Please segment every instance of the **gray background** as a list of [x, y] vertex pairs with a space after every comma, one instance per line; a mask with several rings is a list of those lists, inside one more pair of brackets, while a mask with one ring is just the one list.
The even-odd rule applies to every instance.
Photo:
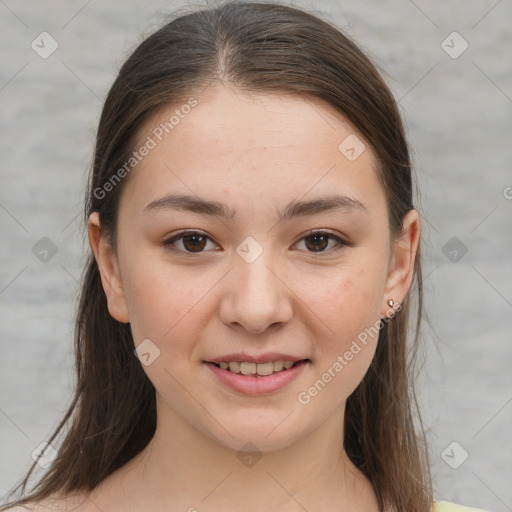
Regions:
[[[512, 53], [512, 2], [508, 0], [434, 1], [356, 1], [294, 2], [326, 16], [348, 32], [385, 72], [385, 77], [400, 104], [414, 152], [424, 221], [426, 305], [432, 326], [424, 326], [425, 362], [419, 385], [419, 397], [428, 434], [437, 499], [445, 499], [498, 512], [512, 510], [511, 428], [512, 418], [512, 267], [510, 260], [512, 245], [512, 143], [512, 71], [509, 60]], [[0, 215], [2, 232], [0, 278], [1, 323], [0, 344], [0, 501], [32, 462], [31, 453], [54, 430], [70, 399], [74, 380], [72, 344], [73, 319], [77, 284], [88, 245], [80, 219], [86, 170], [92, 158], [93, 140], [102, 102], [125, 56], [146, 36], [159, 26], [167, 13], [203, 3], [170, 2], [28, 1], [0, 0], [1, 56], [0, 96], [2, 113]], [[44, 60], [30, 46], [45, 30], [59, 43], [56, 51]], [[32, 249], [42, 237], [50, 239], [58, 251], [41, 262]], [[455, 59], [465, 43], [453, 31], [457, 31], [470, 47]]]

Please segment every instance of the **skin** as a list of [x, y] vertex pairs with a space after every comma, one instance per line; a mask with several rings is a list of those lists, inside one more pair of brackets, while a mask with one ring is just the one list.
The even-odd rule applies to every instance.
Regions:
[[[345, 401], [364, 376], [374, 354], [377, 338], [369, 338], [365, 347], [306, 405], [296, 399], [347, 351], [359, 334], [390, 314], [389, 298], [400, 304], [410, 287], [420, 234], [419, 216], [414, 210], [405, 215], [403, 236], [397, 241], [390, 233], [385, 194], [376, 174], [376, 159], [367, 141], [365, 151], [352, 162], [337, 147], [351, 133], [364, 140], [354, 127], [329, 105], [318, 100], [288, 95], [245, 94], [223, 84], [195, 97], [199, 104], [146, 156], [129, 177], [121, 196], [116, 255], [101, 228], [97, 212], [90, 215], [88, 236], [100, 269], [110, 314], [120, 322], [130, 322], [136, 346], [148, 338], [160, 349], [160, 356], [143, 369], [157, 390], [157, 430], [148, 448], [102, 482], [82, 503], [81, 510], [165, 511], [347, 510], [378, 511], [374, 488], [349, 460], [342, 446]], [[228, 353], [245, 351], [254, 354], [275, 350], [311, 360], [298, 377], [279, 392], [257, 397], [237, 393], [223, 386], [202, 361]], [[193, 195], [225, 203], [238, 211], [232, 219], [222, 219], [185, 211], [161, 210], [142, 213], [147, 204], [171, 192]], [[334, 193], [358, 199], [366, 208], [331, 212], [279, 221], [276, 213], [292, 200], [310, 200]], [[181, 256], [160, 244], [182, 229], [197, 229], [209, 237], [200, 256], [185, 252], [194, 247], [179, 239], [173, 244]], [[309, 230], [330, 230], [352, 245], [339, 247], [333, 238], [327, 247], [303, 236]], [[235, 250], [248, 235], [255, 239], [264, 252], [249, 264]], [[263, 455], [253, 467], [246, 467], [236, 455], [248, 441]], [[150, 119], [141, 135], [142, 141], [175, 107]]]

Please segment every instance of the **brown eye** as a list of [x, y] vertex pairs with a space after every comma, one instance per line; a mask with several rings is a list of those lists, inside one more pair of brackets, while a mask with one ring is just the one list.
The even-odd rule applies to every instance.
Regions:
[[199, 252], [205, 248], [206, 242], [206, 237], [199, 235], [187, 235], [183, 237], [183, 245], [185, 249], [191, 252]]
[[330, 247], [335, 251], [340, 250], [343, 246], [350, 245], [345, 242], [339, 237], [329, 232], [323, 231], [317, 231], [315, 232], [311, 232], [305, 236], [301, 240], [305, 241], [305, 246], [308, 252], [319, 253], [329, 252], [331, 249], [325, 250], [328, 248], [330, 240], [335, 242], [335, 247]]
[[[161, 243], [167, 248], [175, 252], [178, 252], [194, 254], [194, 253], [199, 254], [203, 252], [207, 244], [207, 242], [210, 238], [202, 233], [194, 231], [189, 232], [183, 232], [173, 236]], [[179, 245], [175, 245], [177, 241]]]
[[[209, 241], [213, 242], [211, 238], [200, 232], [193, 231], [179, 233], [164, 241], [162, 245], [173, 252], [190, 255], [195, 254], [199, 255], [207, 251], [206, 247]], [[318, 231], [308, 233], [300, 240], [305, 242], [306, 251], [312, 253], [326, 253], [339, 250], [345, 246], [351, 245], [329, 231]], [[329, 242], [334, 242], [334, 245], [329, 246]], [[215, 243], [213, 249], [215, 250]]]
[[325, 235], [319, 234], [313, 234], [305, 237], [306, 243], [306, 247], [313, 250], [315, 252], [322, 251], [328, 246], [328, 241], [330, 237]]

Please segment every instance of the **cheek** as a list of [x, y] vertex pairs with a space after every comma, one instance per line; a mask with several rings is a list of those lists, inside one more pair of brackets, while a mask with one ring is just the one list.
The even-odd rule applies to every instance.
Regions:
[[317, 292], [308, 294], [314, 313], [309, 328], [315, 340], [313, 358], [315, 362], [315, 377], [309, 383], [310, 387], [304, 388], [298, 396], [299, 402], [315, 408], [319, 415], [337, 409], [355, 389], [364, 377], [374, 356], [378, 338], [380, 323], [380, 297], [376, 283], [376, 275], [364, 268], [355, 265], [323, 281], [323, 293], [317, 287]]
[[175, 345], [182, 347], [187, 341], [193, 339], [192, 330], [201, 330], [201, 309], [207, 302], [207, 292], [214, 287], [216, 281], [213, 276], [209, 273], [195, 271], [190, 268], [184, 268], [169, 264], [164, 258], [155, 258], [154, 254], [145, 256], [142, 252], [139, 256], [135, 256], [126, 266], [126, 274], [123, 278], [133, 336], [136, 344], [145, 338], [149, 338], [159, 345], [169, 345], [172, 340], [180, 340]]
[[364, 258], [353, 258], [360, 261], [351, 265], [341, 265], [331, 272], [320, 275], [309, 275], [296, 280], [298, 290], [297, 294], [305, 305], [309, 307], [318, 319], [316, 323], [324, 325], [323, 336], [318, 335], [317, 340], [325, 339], [335, 344], [357, 335], [360, 331], [380, 318], [380, 308], [382, 296], [383, 272], [379, 266], [371, 266], [365, 263]]
[[318, 407], [334, 408], [344, 401], [357, 386], [366, 373], [374, 355], [380, 329], [380, 307], [382, 296], [382, 289], [385, 278], [385, 263], [361, 254], [355, 254], [353, 259], [345, 265], [340, 266], [328, 276], [311, 276], [301, 289], [303, 300], [315, 314], [308, 314], [311, 321], [309, 328], [315, 341], [313, 356], [317, 363], [315, 370], [318, 381], [311, 381], [313, 397], [315, 393], [322, 394], [316, 402]]

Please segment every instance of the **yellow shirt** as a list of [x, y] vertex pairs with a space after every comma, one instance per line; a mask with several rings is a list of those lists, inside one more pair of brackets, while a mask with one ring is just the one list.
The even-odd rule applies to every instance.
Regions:
[[444, 501], [434, 502], [434, 512], [486, 512], [480, 509], [471, 508]]

